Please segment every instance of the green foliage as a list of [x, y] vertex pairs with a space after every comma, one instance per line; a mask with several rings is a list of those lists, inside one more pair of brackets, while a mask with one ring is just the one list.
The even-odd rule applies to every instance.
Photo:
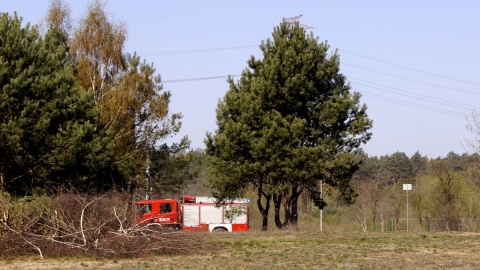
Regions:
[[[23, 232], [38, 233], [46, 233], [50, 232], [50, 228], [39, 223], [44, 222], [44, 215], [48, 209], [52, 206], [52, 198], [45, 196], [29, 196], [17, 199], [11, 196], [7, 193], [0, 193], [0, 201], [2, 206], [0, 208], [0, 222], [4, 223], [14, 230]], [[0, 230], [0, 236], [5, 234], [8, 232], [4, 226]]]
[[[124, 51], [125, 43], [127, 39], [127, 28], [124, 23], [113, 20], [106, 11], [105, 2], [94, 0], [89, 4], [85, 16], [80, 19], [72, 37], [69, 41], [71, 48], [71, 53], [76, 62], [76, 78], [78, 82], [91, 96], [99, 115], [95, 122], [96, 127], [114, 137], [115, 164], [125, 180], [130, 182], [131, 189], [140, 184], [134, 181], [144, 172], [147, 165], [148, 150], [158, 146], [166, 137], [178, 132], [181, 126], [180, 120], [182, 115], [178, 113], [172, 114], [169, 110], [171, 94], [163, 89], [160, 75], [156, 74], [154, 66], [142, 59], [135, 53], [131, 54]], [[52, 6], [59, 11], [52, 13], [62, 15], [64, 10], [61, 5]], [[51, 24], [58, 25], [58, 19]]]
[[[480, 204], [477, 198], [480, 191], [478, 154], [469, 155], [465, 154], [459, 155], [451, 152], [444, 158], [428, 159], [417, 152], [409, 158], [404, 153], [398, 152], [391, 155], [379, 157], [370, 157], [363, 155], [356, 157], [362, 161], [359, 171], [355, 174], [353, 184], [358, 195], [354, 208], [355, 220], [376, 224], [382, 221], [386, 222], [389, 218], [394, 217], [398, 220], [406, 218], [406, 195], [402, 188], [402, 183], [409, 183], [413, 185], [413, 189], [409, 193], [410, 218], [414, 217], [413, 222], [425, 230], [468, 230], [475, 231], [479, 229], [477, 225], [480, 218]], [[394, 175], [399, 176], [397, 181], [391, 181]]]
[[16, 194], [32, 193], [34, 187], [50, 192], [60, 186], [77, 188], [82, 190], [110, 188], [115, 183], [108, 180], [113, 155], [111, 140], [96, 129], [94, 124], [96, 115], [91, 97], [78, 86], [73, 75], [73, 67], [65, 44], [66, 36], [57, 30], [49, 30], [44, 38], [40, 37], [36, 28], [28, 25], [21, 27], [21, 19], [15, 14], [12, 18], [7, 14], [0, 14], [0, 31], [2, 38], [0, 42], [0, 97], [0, 153], [0, 189]]
[[415, 175], [420, 175], [426, 173], [427, 168], [428, 158], [425, 156], [421, 156], [421, 155], [418, 151], [410, 158], [410, 162], [412, 167], [412, 174]]
[[384, 175], [387, 182], [391, 183], [395, 183], [403, 181], [411, 178], [413, 174], [412, 171], [412, 165], [409, 158], [405, 153], [401, 152], [396, 152], [391, 155], [381, 157], [380, 160], [381, 165], [384, 171]]
[[6, 14], [1, 14], [0, 87], [0, 152], [0, 189], [17, 194], [31, 194], [34, 189], [38, 192], [53, 192], [60, 187], [73, 188], [79, 191], [104, 191], [120, 185], [122, 189], [127, 180], [132, 191], [139, 184], [135, 181], [147, 165], [148, 150], [158, 145], [161, 140], [179, 131], [181, 114], [169, 114], [170, 92], [163, 91], [160, 75], [156, 75], [152, 64], [148, 64], [135, 54], [131, 55], [123, 51], [126, 34], [126, 25], [110, 20], [101, 1], [93, 1], [70, 39], [68, 35], [72, 25], [69, 6], [61, 0], [52, 0], [45, 21], [48, 28], [44, 37], [40, 36], [36, 28], [29, 25], [22, 27], [20, 17], [11, 18]]
[[204, 160], [204, 154], [200, 150], [196, 151], [189, 150], [190, 143], [186, 137], [178, 144], [173, 144], [169, 146], [165, 144], [156, 149], [152, 149], [149, 154], [150, 164], [149, 169], [151, 177], [151, 183], [155, 198], [160, 198], [170, 197], [173, 198], [180, 196], [183, 190], [190, 183], [197, 177]]
[[313, 35], [307, 36], [304, 29], [296, 25], [282, 23], [273, 31], [273, 39], [262, 43], [260, 47], [263, 53], [263, 60], [257, 60], [253, 57], [248, 61], [249, 69], [245, 69], [238, 83], [229, 78], [230, 89], [218, 106], [217, 111], [218, 130], [213, 134], [207, 134], [206, 144], [212, 167], [211, 183], [219, 197], [231, 197], [243, 192], [247, 187], [258, 188], [259, 199], [272, 195], [280, 201], [283, 195], [289, 203], [288, 208], [295, 212], [291, 213], [294, 221], [296, 217], [296, 201], [304, 189], [314, 193], [320, 180], [342, 191], [343, 199], [350, 202], [353, 195], [349, 182], [352, 175], [357, 168], [354, 158], [361, 144], [369, 140], [371, 123], [366, 114], [366, 106], [360, 105], [360, 93], [351, 93], [345, 77], [339, 71], [340, 60], [338, 54], [328, 55], [329, 46], [325, 43], [319, 43]]

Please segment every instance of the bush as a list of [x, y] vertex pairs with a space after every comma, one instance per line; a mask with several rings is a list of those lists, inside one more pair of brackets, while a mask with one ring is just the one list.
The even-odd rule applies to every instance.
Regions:
[[0, 235], [0, 257], [37, 254], [41, 257], [87, 256], [96, 257], [138, 257], [156, 254], [175, 254], [193, 252], [192, 247], [201, 247], [200, 238], [195, 234], [172, 231], [162, 231], [161, 228], [143, 227], [135, 226], [134, 219], [135, 211], [133, 201], [127, 193], [111, 192], [103, 195], [93, 196], [73, 193], [61, 194], [54, 197], [36, 196], [17, 199], [4, 193], [0, 193], [0, 216], [1, 220]]

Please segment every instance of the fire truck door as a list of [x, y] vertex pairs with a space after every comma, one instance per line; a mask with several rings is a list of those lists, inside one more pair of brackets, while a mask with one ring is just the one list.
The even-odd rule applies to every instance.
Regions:
[[154, 215], [152, 212], [152, 204], [139, 204], [137, 210], [138, 210], [137, 214], [138, 220], [137, 222], [139, 222], [144, 225], [145, 225], [151, 222]]
[[154, 219], [154, 222], [165, 224], [169, 224], [178, 223], [178, 214], [173, 207], [171, 202], [162, 202], [160, 205], [159, 213], [158, 217]]

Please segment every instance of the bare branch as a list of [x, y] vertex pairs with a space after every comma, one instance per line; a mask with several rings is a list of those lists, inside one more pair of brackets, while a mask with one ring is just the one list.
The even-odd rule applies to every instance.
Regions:
[[43, 260], [44, 259], [43, 254], [41, 249], [26, 238], [20, 233], [17, 231], [13, 229], [6, 223], [2, 220], [2, 224], [10, 231], [16, 234], [21, 237], [24, 241], [30, 245], [38, 251], [40, 258], [41, 259]]

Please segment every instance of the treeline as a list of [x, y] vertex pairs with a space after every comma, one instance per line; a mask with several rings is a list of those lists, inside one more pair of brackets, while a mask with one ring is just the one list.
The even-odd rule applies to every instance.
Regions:
[[[51, 195], [67, 190], [85, 193], [101, 193], [113, 190], [127, 190], [131, 194], [144, 192], [147, 167], [150, 179], [165, 180], [165, 173], [178, 181], [192, 179], [198, 171], [187, 168], [196, 154], [189, 149], [189, 140], [185, 137], [179, 143], [168, 145], [164, 143], [165, 138], [176, 134], [181, 126], [181, 114], [169, 112], [170, 92], [163, 89], [161, 78], [153, 66], [134, 53], [126, 52], [124, 46], [127, 39], [127, 28], [123, 23], [112, 20], [108, 15], [102, 1], [94, 1], [89, 4], [84, 15], [76, 23], [71, 19], [69, 7], [62, 0], [52, 0], [44, 20], [42, 33], [38, 26], [23, 22], [18, 14], [0, 13], [0, 133], [0, 191], [18, 196], [47, 194]], [[168, 189], [178, 189], [181, 184], [176, 183]], [[171, 170], [183, 170], [179, 174]], [[158, 192], [166, 192], [163, 186]]]
[[199, 174], [203, 160], [203, 151], [191, 151], [189, 139], [185, 137], [178, 142], [167, 145], [164, 139], [177, 133], [181, 126], [181, 114], [169, 112], [171, 93], [163, 89], [160, 76], [152, 65], [133, 53], [123, 51], [127, 36], [126, 26], [110, 19], [101, 1], [94, 1], [88, 5], [86, 13], [76, 23], [71, 20], [69, 7], [62, 0], [52, 0], [44, 20], [43, 31], [38, 26], [23, 22], [19, 14], [0, 13], [0, 257], [34, 254], [51, 257], [77, 256], [110, 257], [146, 256], [161, 253], [178, 253], [202, 252], [194, 248], [184, 249], [202, 241], [191, 236], [156, 234], [153, 228], [136, 226], [133, 198], [144, 197], [147, 190], [154, 198], [180, 192], [188, 182]]
[[[360, 226], [365, 230], [377, 230], [386, 229], [385, 223], [394, 218], [397, 222], [403, 220], [402, 228], [405, 229], [407, 195], [403, 188], [403, 184], [412, 184], [412, 189], [409, 193], [409, 216], [411, 223], [421, 227], [425, 230], [477, 230], [480, 216], [480, 203], [478, 196], [480, 189], [480, 156], [476, 154], [458, 154], [451, 152], [444, 158], [430, 158], [423, 156], [418, 152], [409, 157], [403, 152], [397, 152], [390, 155], [378, 157], [370, 157], [365, 154], [357, 156], [361, 163], [358, 171], [353, 175], [352, 184], [357, 194], [354, 204], [350, 210], [350, 220]], [[330, 202], [333, 208], [342, 206], [335, 203], [334, 195], [330, 193]]]
[[[45, 17], [44, 31], [23, 21], [17, 14], [0, 13], [0, 192], [10, 200], [28, 195], [58, 196], [63, 193], [100, 194], [117, 190], [141, 198], [148, 192], [153, 197], [172, 197], [190, 191], [207, 195], [213, 190], [219, 198], [242, 196], [251, 190], [256, 197], [258, 210], [262, 213], [262, 228], [267, 230], [269, 210], [273, 208], [276, 226], [281, 229], [297, 226], [297, 204], [308, 205], [311, 200], [318, 206], [330, 209], [349, 209], [349, 218], [366, 230], [388, 218], [404, 219], [406, 198], [402, 183], [414, 184], [410, 194], [411, 216], [423, 226], [432, 219], [440, 219], [444, 229], [451, 230], [469, 226], [476, 227], [480, 206], [476, 199], [480, 186], [478, 156], [450, 153], [444, 158], [429, 158], [417, 152], [411, 158], [401, 151], [388, 156], [374, 157], [359, 153], [362, 145], [370, 139], [372, 123], [358, 93], [352, 92], [345, 76], [340, 73], [340, 59], [337, 53], [329, 54], [329, 45], [306, 33], [299, 24], [282, 23], [275, 28], [271, 38], [261, 44], [263, 59], [251, 58], [239, 81], [228, 80], [229, 89], [217, 108], [218, 129], [207, 136], [205, 153], [201, 150], [192, 151], [187, 137], [170, 145], [164, 143], [165, 138], [176, 134], [181, 126], [181, 114], [169, 112], [171, 93], [163, 89], [160, 76], [153, 66], [137, 55], [123, 50], [127, 37], [126, 25], [110, 19], [101, 1], [90, 2], [84, 15], [76, 22], [71, 20], [69, 7], [60, 0], [53, 0]], [[2, 220], [6, 226], [12, 212], [5, 207]], [[203, 186], [208, 177], [211, 189]]]

